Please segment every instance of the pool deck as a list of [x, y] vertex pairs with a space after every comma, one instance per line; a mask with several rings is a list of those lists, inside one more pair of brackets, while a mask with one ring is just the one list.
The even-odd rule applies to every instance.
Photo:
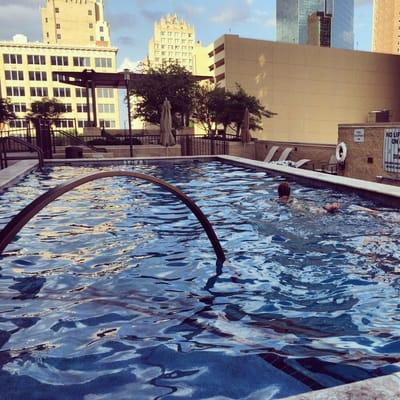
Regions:
[[304, 394], [288, 397], [281, 400], [391, 400], [400, 399], [400, 373], [394, 374], [382, 377], [369, 379], [367, 380], [339, 386], [332, 388], [310, 392]]
[[271, 173], [293, 179], [301, 183], [317, 187], [328, 187], [342, 192], [355, 193], [375, 201], [378, 203], [389, 207], [400, 208], [400, 187], [396, 186], [378, 183], [319, 172], [270, 163], [268, 163], [231, 156], [220, 156], [217, 158], [238, 165], [257, 168], [258, 169], [266, 170]]
[[[165, 160], [170, 161], [199, 160], [221, 161], [265, 171], [310, 185], [320, 187], [328, 187], [343, 191], [356, 193], [391, 207], [400, 207], [400, 187], [354, 179], [307, 170], [231, 156], [203, 156], [183, 157], [158, 157], [136, 158], [71, 159], [45, 160], [45, 165], [77, 165], [93, 164], [104, 165], [120, 164], [124, 165], [126, 161], [133, 162]], [[289, 397], [283, 400], [385, 400], [400, 399], [400, 373], [393, 374], [326, 389]], [[34, 160], [19, 161], [10, 167], [0, 171], [0, 191], [11, 186], [38, 167], [38, 162]]]
[[13, 185], [28, 174], [33, 170], [37, 168], [39, 164], [37, 160], [24, 160], [15, 163], [11, 166], [0, 171], [0, 191], [4, 190]]

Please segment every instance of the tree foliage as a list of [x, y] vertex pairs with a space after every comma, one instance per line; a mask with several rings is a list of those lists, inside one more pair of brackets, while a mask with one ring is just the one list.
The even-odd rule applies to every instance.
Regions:
[[0, 98], [0, 126], [1, 126], [11, 120], [16, 118], [15, 112], [14, 114], [10, 98]]
[[66, 112], [66, 108], [65, 105], [54, 98], [50, 99], [50, 98], [45, 97], [40, 100], [31, 103], [31, 111], [27, 114], [28, 118], [35, 119], [40, 118], [46, 120], [51, 120], [59, 118], [62, 114]]
[[209, 132], [214, 131], [217, 127], [222, 126], [224, 135], [228, 127], [234, 129], [238, 137], [243, 120], [245, 109], [248, 108], [250, 116], [250, 130], [257, 130], [262, 129], [262, 117], [270, 118], [277, 114], [266, 109], [257, 98], [246, 93], [244, 89], [237, 83], [235, 91], [228, 91], [224, 89], [210, 85], [202, 85], [196, 93], [195, 108], [192, 117], [197, 122], [205, 129]]
[[188, 125], [190, 115], [193, 108], [195, 94], [198, 86], [190, 72], [183, 67], [177, 64], [171, 64], [158, 67], [144, 66], [142, 71], [146, 75], [141, 79], [130, 83], [130, 95], [136, 96], [135, 108], [134, 111], [135, 117], [141, 118], [148, 122], [159, 125], [161, 116], [161, 107], [166, 97], [170, 101], [172, 112], [173, 126], [177, 128]]

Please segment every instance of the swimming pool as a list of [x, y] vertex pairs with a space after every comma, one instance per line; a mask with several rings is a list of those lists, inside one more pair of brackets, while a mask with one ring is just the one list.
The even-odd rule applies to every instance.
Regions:
[[[399, 289], [399, 212], [383, 208], [377, 217], [356, 209], [354, 205], [368, 206], [372, 204], [357, 197], [291, 184], [296, 197], [317, 206], [329, 201], [340, 201], [342, 208], [337, 215], [314, 214], [288, 208], [275, 202], [277, 184], [281, 180], [266, 173], [214, 161], [207, 163], [201, 162], [141, 164], [103, 168], [133, 170], [162, 178], [176, 185], [194, 199], [213, 224], [228, 257], [222, 268], [216, 265], [214, 252], [202, 228], [190, 211], [172, 195], [151, 184], [120, 177], [95, 181], [65, 195], [47, 207], [22, 230], [17, 241], [10, 245], [1, 261], [0, 282], [0, 378], [3, 394], [12, 398], [54, 398], [62, 391], [63, 398], [134, 398], [192, 398], [205, 399], [221, 396], [234, 399], [281, 398], [289, 395], [390, 373], [400, 358]], [[12, 215], [44, 191], [72, 177], [99, 170], [91, 167], [57, 167], [31, 175], [0, 197], [0, 222], [3, 226]]]

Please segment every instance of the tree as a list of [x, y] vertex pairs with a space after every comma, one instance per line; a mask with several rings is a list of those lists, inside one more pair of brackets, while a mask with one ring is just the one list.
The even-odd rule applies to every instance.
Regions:
[[266, 109], [257, 98], [246, 93], [240, 85], [236, 84], [237, 91], [233, 92], [218, 87], [213, 87], [210, 85], [203, 85], [197, 90], [193, 115], [194, 120], [204, 127], [208, 132], [212, 132], [212, 126], [216, 127], [222, 125], [224, 135], [230, 125], [235, 131], [237, 136], [239, 136], [244, 114], [246, 107], [248, 108], [250, 116], [250, 130], [262, 129], [261, 121], [263, 117], [270, 118], [277, 114]]
[[171, 102], [173, 125], [177, 128], [188, 125], [193, 106], [195, 93], [198, 86], [190, 72], [183, 67], [177, 64], [170, 64], [159, 67], [145, 66], [142, 72], [146, 74], [142, 79], [132, 82], [130, 88], [130, 94], [136, 97], [135, 112], [135, 116], [153, 124], [159, 124], [161, 116], [161, 107], [166, 97]]
[[199, 85], [195, 93], [194, 104], [192, 115], [193, 120], [199, 124], [206, 132], [210, 133], [214, 132], [218, 124], [218, 122], [222, 120], [226, 107], [225, 108], [226, 99], [225, 90], [219, 87], [215, 87], [209, 83], [205, 84]]
[[270, 118], [277, 114], [266, 109], [261, 103], [259, 99], [254, 96], [247, 94], [243, 88], [238, 84], [236, 84], [236, 92], [227, 92], [227, 106], [228, 112], [227, 121], [229, 121], [228, 125], [231, 125], [235, 131], [237, 136], [239, 136], [244, 114], [246, 108], [248, 108], [250, 116], [250, 130], [262, 130], [262, 117]]
[[9, 98], [0, 98], [0, 128], [2, 128], [8, 121], [16, 118], [16, 116], [13, 110], [11, 102]]
[[51, 120], [58, 119], [62, 114], [66, 112], [66, 108], [64, 104], [59, 102], [58, 100], [54, 98], [50, 99], [50, 98], [45, 97], [40, 100], [31, 103], [31, 111], [27, 114], [28, 118], [32, 119], [36, 119]]

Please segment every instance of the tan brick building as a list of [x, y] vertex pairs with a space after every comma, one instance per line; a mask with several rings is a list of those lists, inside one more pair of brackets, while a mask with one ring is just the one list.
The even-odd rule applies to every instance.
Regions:
[[249, 93], [258, 97], [266, 107], [279, 115], [263, 120], [263, 130], [254, 134], [261, 139], [296, 142], [337, 144], [338, 124], [367, 122], [369, 111], [387, 109], [392, 111], [392, 121], [400, 121], [400, 99], [398, 95], [400, 88], [400, 57], [394, 55], [355, 51], [241, 38], [236, 35], [225, 35], [214, 42], [214, 48], [210, 58], [210, 66], [214, 69], [215, 80], [222, 86], [234, 91], [237, 82]]

